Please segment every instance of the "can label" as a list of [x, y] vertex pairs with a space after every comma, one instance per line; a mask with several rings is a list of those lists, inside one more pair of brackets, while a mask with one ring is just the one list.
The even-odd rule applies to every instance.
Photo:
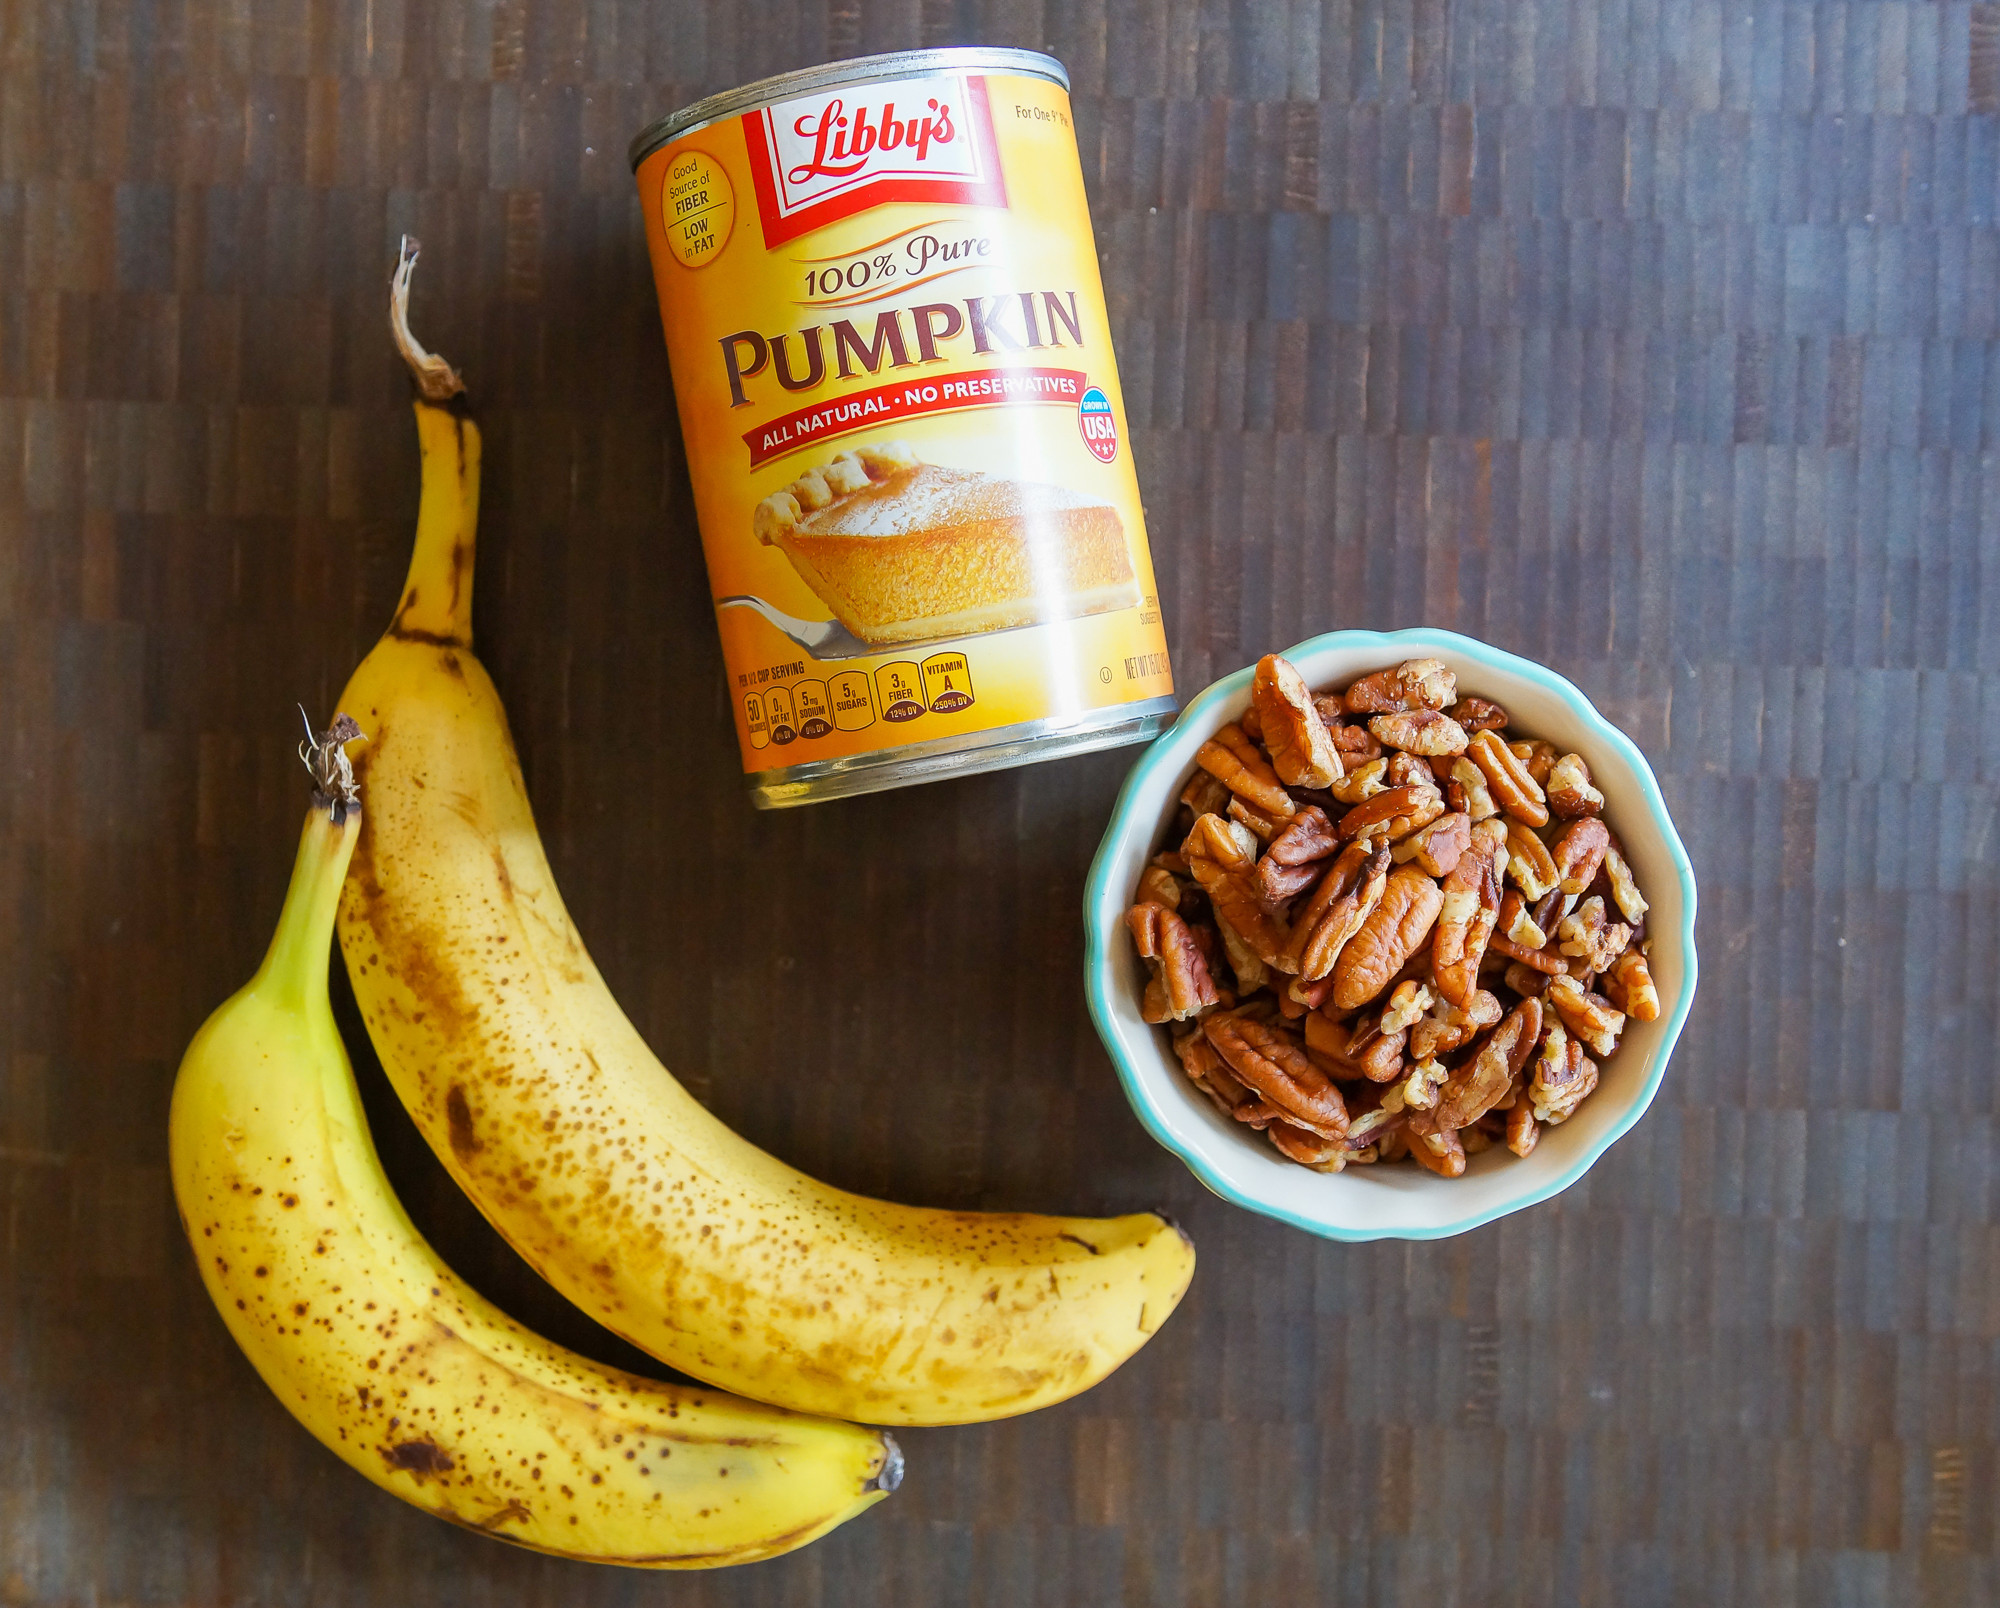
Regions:
[[696, 128], [648, 154], [637, 176], [744, 765], [752, 773], [1109, 709], [1171, 694], [1171, 677], [1067, 95], [1056, 83], [1026, 74], [939, 70], [824, 89]]

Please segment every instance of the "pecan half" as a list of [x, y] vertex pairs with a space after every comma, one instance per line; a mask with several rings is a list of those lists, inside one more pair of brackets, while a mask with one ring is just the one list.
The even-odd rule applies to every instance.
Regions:
[[1605, 800], [1602, 793], [1592, 785], [1588, 766], [1579, 754], [1569, 753], [1558, 758], [1550, 770], [1545, 789], [1548, 804], [1557, 817], [1572, 819], [1601, 815]]
[[1259, 900], [1255, 884], [1255, 838], [1246, 828], [1212, 814], [1199, 817], [1181, 849], [1194, 879], [1211, 904], [1232, 970], [1244, 993], [1265, 983], [1264, 968], [1274, 964], [1287, 941], [1288, 931]]
[[[1508, 960], [1549, 976], [1567, 972], [1567, 962], [1554, 946], [1536, 950], [1516, 943], [1503, 932], [1496, 932], [1490, 938], [1488, 947], [1491, 955], [1504, 956]], [[1525, 994], [1529, 990], [1515, 990]]]
[[1404, 866], [1390, 874], [1378, 904], [1342, 951], [1335, 969], [1334, 1002], [1337, 1008], [1352, 1009], [1367, 1002], [1380, 993], [1430, 934], [1443, 900], [1437, 884], [1416, 867]]
[[1398, 983], [1381, 1015], [1378, 1029], [1385, 1035], [1403, 1032], [1412, 1027], [1432, 1008], [1434, 1000], [1430, 989], [1419, 982], [1413, 980]]
[[1539, 1131], [1530, 1100], [1523, 1095], [1517, 1095], [1506, 1115], [1506, 1145], [1516, 1156], [1526, 1158], [1538, 1143]]
[[1278, 964], [1284, 969], [1294, 969], [1304, 982], [1317, 982], [1331, 974], [1345, 947], [1375, 911], [1385, 892], [1390, 862], [1388, 849], [1359, 840], [1343, 850], [1294, 922]]
[[1553, 743], [1538, 739], [1508, 743], [1508, 748], [1522, 764], [1533, 781], [1545, 789], [1559, 752]]
[[1218, 779], [1223, 785], [1269, 816], [1287, 818], [1296, 811], [1293, 802], [1280, 785], [1276, 773], [1238, 724], [1226, 725], [1197, 751], [1195, 763]]
[[1442, 998], [1463, 1009], [1472, 1001], [1482, 959], [1488, 946], [1501, 905], [1501, 894], [1491, 837], [1483, 832], [1473, 834], [1470, 844], [1443, 882], [1433, 953], [1433, 977]]
[[1450, 785], [1458, 790], [1458, 797], [1454, 800], [1453, 808], [1465, 812], [1476, 823], [1497, 815], [1500, 808], [1494, 800], [1483, 771], [1470, 760], [1462, 756], [1455, 758], [1450, 769]]
[[1384, 746], [1426, 756], [1447, 756], [1465, 752], [1468, 739], [1463, 729], [1440, 709], [1426, 708], [1413, 711], [1377, 715], [1369, 721], [1369, 730]]
[[1345, 708], [1352, 713], [1386, 714], [1425, 708], [1441, 710], [1456, 700], [1456, 675], [1438, 659], [1413, 659], [1357, 679], [1342, 696]]
[[1547, 947], [1549, 936], [1536, 921], [1533, 912], [1518, 890], [1510, 889], [1504, 895], [1497, 924], [1498, 930], [1510, 943], [1533, 952]]
[[1201, 867], [1203, 863], [1231, 872], [1246, 872], [1254, 867], [1258, 849], [1257, 840], [1247, 828], [1222, 816], [1210, 813], [1198, 817], [1183, 842], [1181, 855], [1198, 884], [1202, 881]]
[[1465, 696], [1445, 711], [1469, 734], [1482, 730], [1496, 730], [1506, 727], [1510, 722], [1508, 711], [1496, 702], [1475, 696]]
[[1300, 865], [1329, 858], [1340, 848], [1340, 841], [1328, 816], [1318, 806], [1306, 806], [1293, 816], [1283, 829], [1270, 843], [1265, 857], [1282, 865]]
[[1569, 1119], [1583, 1098], [1595, 1088], [1599, 1076], [1597, 1067], [1583, 1052], [1583, 1046], [1568, 1035], [1559, 1023], [1550, 1028], [1527, 1091], [1534, 1116], [1540, 1122], [1553, 1127]]
[[1268, 843], [1279, 834], [1287, 823], [1286, 818], [1269, 816], [1248, 804], [1242, 797], [1231, 795], [1228, 799], [1225, 812], [1228, 818], [1240, 823], [1262, 842]]
[[1380, 757], [1359, 762], [1327, 790], [1336, 800], [1352, 805], [1357, 805], [1386, 791], [1390, 785], [1387, 779], [1388, 761]]
[[1306, 684], [1295, 667], [1279, 655], [1265, 655], [1256, 666], [1251, 695], [1265, 745], [1277, 777], [1289, 785], [1324, 789], [1343, 774], [1343, 760]]
[[1445, 1178], [1462, 1177], [1466, 1167], [1466, 1152], [1459, 1135], [1453, 1131], [1439, 1131], [1419, 1135], [1407, 1125], [1405, 1130], [1410, 1136], [1409, 1154], [1429, 1170]]
[[1439, 1091], [1449, 1076], [1448, 1069], [1434, 1058], [1425, 1058], [1415, 1062], [1408, 1074], [1390, 1094], [1406, 1112], [1425, 1112], [1435, 1109], [1440, 1097]]
[[1397, 787], [1416, 785], [1436, 786], [1436, 776], [1428, 762], [1423, 756], [1399, 750], [1387, 755], [1387, 766], [1384, 776], [1387, 787]]
[[1558, 874], [1558, 887], [1564, 895], [1581, 896], [1596, 877], [1609, 846], [1609, 833], [1603, 822], [1593, 817], [1572, 819], [1550, 847], [1550, 855]]
[[1503, 975], [1505, 986], [1522, 997], [1540, 997], [1545, 993], [1551, 974], [1510, 958]]
[[1383, 757], [1383, 747], [1367, 729], [1365, 724], [1345, 722], [1343, 709], [1339, 698], [1322, 695], [1315, 698], [1315, 705], [1328, 725], [1330, 736], [1345, 765], [1351, 769], [1356, 763]]
[[1364, 837], [1380, 841], [1397, 841], [1435, 820], [1444, 810], [1442, 795], [1433, 787], [1410, 786], [1388, 790], [1348, 810], [1342, 817], [1337, 828], [1339, 838], [1349, 840]]
[[1349, 1125], [1345, 1105], [1336, 1087], [1312, 1061], [1299, 1041], [1274, 1025], [1226, 1014], [1208, 1018], [1203, 1031], [1240, 1083], [1282, 1110], [1290, 1121], [1320, 1136], [1338, 1139]]
[[1647, 957], [1636, 947], [1629, 947], [1614, 960], [1605, 979], [1606, 992], [1613, 1003], [1633, 1020], [1648, 1022], [1658, 1019], [1661, 1007], [1656, 987], [1650, 973]]
[[1173, 1044], [1176, 1055], [1190, 1079], [1227, 1115], [1232, 1115], [1237, 1108], [1253, 1098], [1232, 1075], [1203, 1032], [1197, 1026], [1174, 1035]]
[[1533, 827], [1543, 827], [1550, 821], [1544, 793], [1521, 760], [1494, 731], [1485, 731], [1472, 736], [1464, 751], [1482, 775], [1492, 798], [1505, 813]]
[[1282, 1119], [1272, 1121], [1266, 1130], [1267, 1136], [1278, 1150], [1290, 1160], [1320, 1171], [1335, 1172], [1341, 1171], [1346, 1163], [1348, 1152], [1345, 1140], [1328, 1138]]
[[1528, 1060], [1542, 1031], [1542, 1010], [1539, 1002], [1528, 998], [1507, 1014], [1474, 1054], [1452, 1072], [1443, 1085], [1436, 1109], [1415, 1123], [1419, 1130], [1433, 1124], [1440, 1129], [1465, 1129], [1504, 1099]]
[[1631, 927], [1608, 920], [1603, 900], [1594, 896], [1586, 900], [1560, 922], [1558, 929], [1559, 950], [1563, 955], [1581, 961], [1588, 973], [1607, 972], [1614, 961], [1626, 951], [1631, 937]]
[[1560, 873], [1546, 845], [1537, 834], [1516, 821], [1510, 828], [1507, 841], [1508, 873], [1530, 901], [1538, 901], [1560, 885]]
[[1640, 923], [1650, 907], [1641, 894], [1628, 863], [1616, 844], [1612, 844], [1607, 850], [1603, 860], [1603, 867], [1611, 886], [1614, 901], [1628, 922], [1635, 924]]
[[1188, 807], [1196, 818], [1204, 814], [1222, 814], [1232, 795], [1221, 781], [1204, 769], [1197, 769], [1181, 793], [1180, 802]]
[[1317, 1064], [1331, 1076], [1349, 1080], [1357, 1079], [1363, 1075], [1359, 1066], [1349, 1054], [1349, 1046], [1353, 1035], [1348, 1025], [1334, 1020], [1315, 1008], [1305, 1016], [1303, 1031], [1307, 1051]]
[[1178, 911], [1181, 901], [1181, 882], [1173, 872], [1157, 863], [1149, 863], [1141, 872], [1138, 890], [1138, 902], [1162, 905], [1170, 910]]
[[1188, 1019], [1219, 1003], [1219, 995], [1202, 954], [1192, 938], [1188, 926], [1175, 911], [1159, 903], [1147, 902], [1132, 906], [1125, 919], [1141, 958], [1146, 961], [1152, 974], [1142, 998], [1142, 1019], [1154, 1024]]
[[1400, 864], [1414, 859], [1427, 873], [1440, 878], [1448, 877], [1470, 845], [1472, 824], [1469, 816], [1461, 812], [1450, 812], [1442, 815], [1396, 844], [1391, 850], [1392, 860]]
[[1407, 1051], [1420, 1062], [1449, 1054], [1465, 1046], [1482, 1030], [1500, 1022], [1503, 1013], [1497, 997], [1487, 990], [1476, 990], [1467, 1008], [1461, 1008], [1442, 998], [1435, 1001], [1428, 1014], [1411, 1026]]
[[1624, 1014], [1607, 998], [1585, 988], [1578, 979], [1565, 974], [1550, 978], [1544, 997], [1570, 1033], [1598, 1056], [1608, 1056], [1614, 1052], [1625, 1024]]

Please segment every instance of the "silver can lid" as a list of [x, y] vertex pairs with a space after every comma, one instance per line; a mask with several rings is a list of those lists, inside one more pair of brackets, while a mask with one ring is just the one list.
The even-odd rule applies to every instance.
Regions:
[[634, 170], [657, 148], [692, 130], [768, 105], [849, 84], [917, 75], [938, 70], [1003, 72], [1049, 79], [1068, 91], [1068, 73], [1058, 60], [1041, 52], [1009, 47], [951, 47], [902, 51], [829, 63], [773, 76], [705, 98], [647, 125], [631, 142], [627, 155]]

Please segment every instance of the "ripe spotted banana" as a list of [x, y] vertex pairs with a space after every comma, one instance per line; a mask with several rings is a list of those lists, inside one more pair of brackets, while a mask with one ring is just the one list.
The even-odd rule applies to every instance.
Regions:
[[[1130, 1357], [1175, 1309], [1192, 1275], [1193, 1248], [1175, 1225], [1153, 1213], [1098, 1219], [920, 1210], [853, 1195], [818, 1183], [742, 1140], [696, 1102], [654, 1057], [607, 989], [566, 911], [538, 837], [500, 699], [470, 645], [478, 431], [441, 405], [446, 385], [416, 404], [424, 470], [415, 552], [395, 619], [342, 695], [372, 738], [358, 758], [370, 805], [338, 920], [342, 947], [367, 1027], [392, 1082], [439, 1157], [483, 1213], [539, 1272], [598, 1321], [679, 1370], [759, 1400], [881, 1424], [941, 1424], [995, 1419], [1060, 1401], [1093, 1384]], [[401, 327], [396, 334], [424, 389], [425, 356]]]
[[280, 1401], [326, 1446], [377, 1484], [425, 1511], [526, 1547], [588, 1560], [667, 1568], [709, 1567], [772, 1556], [804, 1544], [878, 1500], [899, 1481], [901, 1457], [886, 1436], [725, 1396], [641, 1379], [579, 1357], [521, 1328], [463, 1283], [418, 1235], [382, 1173], [327, 997], [327, 969], [337, 895], [361, 824], [354, 810], [316, 806], [307, 821], [278, 931], [255, 978], [210, 1017], [186, 1052], [171, 1100], [170, 1145], [174, 1191], [206, 1285], [231, 1333]]

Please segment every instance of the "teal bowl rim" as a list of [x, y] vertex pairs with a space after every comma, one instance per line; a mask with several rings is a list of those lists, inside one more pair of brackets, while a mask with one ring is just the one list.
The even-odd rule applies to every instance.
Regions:
[[1121, 931], [1128, 890], [1110, 886], [1117, 847], [1132, 830], [1136, 793], [1165, 765], [1178, 740], [1195, 728], [1206, 734], [1221, 724], [1212, 711], [1250, 685], [1254, 664], [1219, 679], [1190, 701], [1175, 722], [1137, 760], [1122, 787], [1093, 860], [1084, 891], [1085, 991], [1091, 1018], [1137, 1117], [1156, 1141], [1179, 1158], [1211, 1192], [1238, 1207], [1285, 1222], [1322, 1237], [1353, 1243], [1383, 1239], [1429, 1240], [1454, 1236], [1551, 1198], [1571, 1186], [1646, 1113], [1658, 1092], [1692, 1004], [1698, 980], [1695, 928], [1697, 892], [1693, 868], [1646, 756], [1624, 732], [1604, 718], [1581, 690], [1550, 668], [1457, 633], [1429, 627], [1392, 631], [1340, 630], [1323, 633], [1281, 651], [1293, 659], [1330, 647], [1380, 646], [1385, 662], [1412, 657], [1419, 648], [1470, 660], [1531, 680], [1558, 697], [1630, 765], [1658, 833], [1673, 861], [1682, 894], [1682, 985], [1669, 1011], [1649, 1076], [1630, 1107], [1567, 1172], [1520, 1195], [1452, 1223], [1426, 1227], [1349, 1228], [1246, 1196], [1222, 1179], [1198, 1150], [1183, 1143], [1167, 1126], [1111, 1024], [1112, 988], [1130, 986], [1131, 976], [1112, 954], [1112, 934]]

